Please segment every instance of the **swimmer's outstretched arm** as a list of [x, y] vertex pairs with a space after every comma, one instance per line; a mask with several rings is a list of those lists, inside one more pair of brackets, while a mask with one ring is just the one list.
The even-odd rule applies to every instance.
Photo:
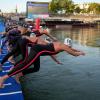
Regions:
[[41, 33], [46, 35], [52, 39], [53, 41], [57, 41], [58, 40], [54, 37], [45, 29], [46, 30], [41, 30], [43, 31], [39, 30], [40, 34]]
[[58, 60], [57, 60], [55, 55], [51, 55], [51, 57], [57, 64], [61, 64], [62, 66], [62, 63]]

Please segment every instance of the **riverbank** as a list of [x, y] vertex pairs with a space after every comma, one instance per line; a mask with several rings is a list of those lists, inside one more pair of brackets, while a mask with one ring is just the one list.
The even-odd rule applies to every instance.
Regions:
[[100, 25], [100, 15], [69, 15], [67, 16], [63, 15], [59, 15], [61, 16], [55, 15], [57, 16], [52, 16], [46, 19], [44, 19], [45, 23], [45, 25], [49, 26], [64, 25], [72, 25], [73, 27], [77, 26], [78, 27], [94, 27], [98, 25], [99, 23]]
[[52, 15], [48, 18], [51, 19], [56, 19], [69, 20], [76, 20], [85, 22], [89, 22], [100, 21], [100, 15], [96, 15], [82, 14], [72, 15], [74, 14], [70, 15]]

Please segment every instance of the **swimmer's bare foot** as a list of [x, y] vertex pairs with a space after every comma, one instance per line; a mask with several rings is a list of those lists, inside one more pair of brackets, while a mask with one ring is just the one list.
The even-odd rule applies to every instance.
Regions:
[[20, 82], [19, 78], [23, 76], [23, 74], [21, 73], [17, 73], [19, 74], [15, 75], [15, 79], [17, 83], [21, 83]]
[[16, 81], [16, 82], [20, 84], [19, 78], [18, 74], [14, 76], [14, 77]]
[[15, 61], [12, 59], [8, 59], [8, 60], [11, 64], [15, 64]]
[[4, 83], [3, 85], [4, 81], [4, 80], [1, 76], [0, 78], [0, 88], [4, 88]]
[[4, 83], [7, 78], [9, 78], [9, 76], [7, 75], [3, 75], [5, 76], [0, 77], [0, 88], [4, 88]]

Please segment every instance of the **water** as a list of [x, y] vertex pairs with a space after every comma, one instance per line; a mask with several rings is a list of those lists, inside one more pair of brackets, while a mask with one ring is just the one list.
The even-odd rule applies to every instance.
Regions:
[[21, 78], [22, 85], [22, 89], [24, 93], [25, 99], [26, 100], [99, 100], [100, 98], [100, 26], [99, 26], [95, 28], [75, 28], [67, 27], [63, 29], [58, 28], [54, 29], [52, 28], [51, 30], [53, 35], [63, 42], [64, 40], [64, 38], [69, 37], [73, 40], [73, 47], [81, 50], [85, 52], [86, 54], [85, 56], [75, 57], [72, 56], [64, 52], [57, 55], [57, 57], [63, 64], [64, 65], [59, 65], [52, 61], [50, 57], [41, 57], [41, 67], [39, 72], [30, 74], [25, 76], [26, 77]]

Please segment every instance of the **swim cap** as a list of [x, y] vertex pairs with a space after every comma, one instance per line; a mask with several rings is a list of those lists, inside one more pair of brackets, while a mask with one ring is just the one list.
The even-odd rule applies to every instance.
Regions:
[[72, 47], [72, 40], [69, 38], [65, 38], [64, 43], [64, 44], [69, 46]]
[[21, 35], [21, 31], [17, 29], [13, 29], [9, 31], [8, 35], [11, 36], [20, 36]]
[[23, 24], [24, 29], [25, 28], [29, 28], [30, 27], [26, 24]]

